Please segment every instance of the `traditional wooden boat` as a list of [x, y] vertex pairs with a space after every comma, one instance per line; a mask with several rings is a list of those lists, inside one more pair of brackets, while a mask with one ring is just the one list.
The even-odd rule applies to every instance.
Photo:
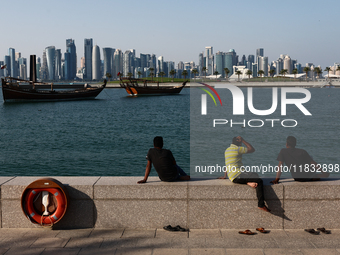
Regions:
[[10, 77], [5, 77], [7, 78], [2, 79], [2, 90], [3, 98], [4, 102], [29, 101], [51, 101], [70, 100], [93, 99], [106, 87], [106, 80], [104, 80], [104, 83], [98, 86], [91, 86], [87, 84], [59, 84], [36, 82], [25, 80], [18, 79]]
[[120, 80], [120, 86], [126, 90], [128, 94], [132, 96], [143, 95], [152, 95], [173, 94], [179, 94], [184, 87], [186, 85], [187, 81], [183, 82], [183, 84], [179, 86], [171, 86], [159, 85], [159, 82], [155, 82], [143, 79], [139, 79], [126, 77], [121, 77]]

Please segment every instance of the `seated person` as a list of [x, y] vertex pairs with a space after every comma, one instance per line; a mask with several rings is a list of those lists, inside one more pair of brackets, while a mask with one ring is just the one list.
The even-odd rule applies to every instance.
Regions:
[[154, 144], [154, 148], [150, 148], [146, 157], [148, 161], [147, 164], [144, 179], [137, 182], [138, 183], [146, 183], [151, 170], [151, 165], [152, 163], [161, 181], [172, 182], [170, 181], [185, 180], [190, 180], [190, 176], [185, 173], [176, 163], [171, 151], [166, 149], [162, 149], [163, 147], [163, 138], [159, 136], [155, 137], [153, 142]]
[[[258, 174], [254, 172], [250, 173], [246, 172], [242, 172], [241, 169], [243, 165], [242, 160], [242, 154], [252, 153], [255, 151], [254, 147], [249, 143], [244, 140], [241, 136], [232, 138], [232, 144], [226, 149], [225, 154], [225, 163], [227, 167], [227, 171], [223, 177], [219, 177], [219, 179], [226, 179], [226, 175], [234, 183], [242, 184], [246, 184], [253, 188], [255, 188], [257, 196], [259, 209], [260, 209], [266, 212], [271, 212], [265, 205], [264, 198], [263, 185], [263, 181], [259, 178]], [[246, 147], [246, 148], [242, 146], [242, 142]]]
[[329, 177], [329, 173], [320, 170], [321, 166], [317, 164], [307, 152], [303, 149], [295, 148], [296, 144], [296, 138], [292, 136], [288, 136], [286, 142], [286, 148], [282, 148], [277, 158], [278, 162], [279, 161], [277, 174], [275, 180], [271, 181], [271, 183], [276, 184], [278, 183], [281, 175], [283, 164], [285, 164], [290, 170], [290, 172], [295, 181], [305, 182], [312, 181], [317, 181], [321, 178]]

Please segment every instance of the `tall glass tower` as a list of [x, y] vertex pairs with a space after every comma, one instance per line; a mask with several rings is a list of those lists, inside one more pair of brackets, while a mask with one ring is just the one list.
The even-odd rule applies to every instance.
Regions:
[[66, 42], [66, 52], [70, 53], [70, 62], [68, 66], [69, 70], [70, 79], [74, 79], [76, 76], [77, 66], [77, 62], [76, 47], [74, 42], [75, 41], [71, 39], [67, 39]]
[[99, 46], [95, 45], [93, 48], [92, 63], [92, 79], [95, 80], [100, 80], [101, 78], [101, 68], [100, 51]]
[[17, 78], [17, 73], [15, 61], [15, 49], [13, 48], [9, 48], [10, 65], [9, 66], [8, 71], [10, 76], [16, 78]]
[[93, 43], [93, 39], [91, 38], [89, 39], [84, 39], [84, 49], [85, 65], [85, 69], [84, 73], [85, 75], [85, 79], [90, 80], [92, 80], [92, 57]]
[[55, 48], [54, 46], [50, 46], [45, 48], [46, 54], [47, 65], [48, 71], [48, 80], [55, 80]]

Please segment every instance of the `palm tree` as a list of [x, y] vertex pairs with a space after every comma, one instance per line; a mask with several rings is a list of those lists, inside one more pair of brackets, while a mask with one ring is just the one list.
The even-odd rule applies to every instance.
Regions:
[[248, 75], [248, 82], [250, 79], [251, 74], [252, 76], [252, 71], [251, 70], [247, 70], [246, 75]]
[[315, 66], [314, 71], [317, 75], [316, 79], [317, 78], [320, 78], [320, 75], [322, 72], [321, 68], [317, 67], [316, 68]]
[[192, 72], [194, 74], [194, 78], [195, 80], [196, 76], [198, 73], [197, 69], [193, 69]]
[[153, 80], [154, 72], [153, 74], [154, 68], [151, 67], [149, 69], [152, 82]]
[[119, 72], [118, 74], [119, 78], [123, 77], [123, 73]]
[[226, 75], [226, 79], [228, 80], [228, 75], [230, 72], [231, 71], [227, 68], [224, 68], [224, 71]]
[[274, 73], [275, 75], [275, 71], [276, 70], [272, 69], [269, 71], [269, 73], [273, 80]]
[[176, 72], [173, 68], [170, 72], [170, 74], [172, 77], [172, 82], [174, 82], [174, 77], [176, 73]]
[[336, 70], [336, 71], [340, 71], [340, 65], [339, 65]]
[[184, 77], [185, 80], [187, 75], [188, 75], [188, 71], [187, 70], [183, 70], [182, 74]]
[[296, 79], [296, 74], [297, 76], [298, 72], [297, 68], [296, 68], [292, 70], [292, 72], [294, 75], [294, 79]]
[[238, 74], [238, 81], [240, 81], [240, 75], [242, 75], [242, 72], [239, 70], [238, 69], [235, 73], [237, 76]]
[[287, 69], [283, 69], [280, 71], [280, 75], [281, 73], [284, 77], [285, 79], [285, 74], [289, 71]]
[[218, 73], [219, 74], [217, 70], [216, 72], [215, 70], [214, 75], [216, 75], [216, 80], [217, 78]]
[[308, 73], [310, 70], [311, 69], [307, 66], [306, 68], [305, 66], [303, 70], [306, 74], [306, 81], [308, 81]]
[[130, 72], [127, 74], [129, 78], [130, 78], [134, 75]]
[[202, 70], [203, 73], [204, 71], [205, 78], [206, 80], [206, 71], [207, 71], [206, 67], [203, 67]]
[[328, 73], [328, 80], [329, 78], [329, 73], [331, 70], [331, 68], [330, 67], [326, 67], [324, 71], [327, 71]]
[[107, 77], [108, 81], [109, 84], [110, 79], [112, 76], [108, 71], [105, 76]]
[[161, 77], [161, 82], [163, 82], [163, 77], [165, 74], [166, 73], [162, 71], [162, 72], [159, 73], [159, 74]]
[[141, 73], [143, 72], [139, 71], [136, 73], [138, 74], [138, 78], [141, 78], [139, 77], [143, 74]]
[[259, 70], [258, 73], [259, 76], [260, 74], [261, 80], [262, 82], [262, 75], [264, 75], [264, 71], [263, 70]]

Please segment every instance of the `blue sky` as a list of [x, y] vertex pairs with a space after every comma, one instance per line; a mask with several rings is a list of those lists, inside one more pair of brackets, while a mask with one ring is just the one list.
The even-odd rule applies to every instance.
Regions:
[[340, 51], [339, 47], [340, 37], [338, 22], [340, 6], [340, 0], [329, 0], [269, 1], [265, 0], [221, 1], [214, 0], [206, 1], [198, 0], [174, 1], [152, 0], [128, 0], [120, 1], [98, 0], [94, 1], [86, 0], [60, 0], [56, 1], [46, 0], [13, 0], [9, 1], [1, 0], [1, 14], [2, 25], [1, 29], [0, 60], [8, 53], [8, 48], [12, 47], [24, 57], [29, 58], [29, 54], [35, 54], [40, 58], [45, 47], [53, 45], [65, 52], [66, 39], [73, 38], [76, 44], [78, 58], [83, 57], [83, 48], [84, 38], [93, 38], [94, 43], [101, 48], [106, 47], [119, 48], [123, 50], [135, 49], [138, 57], [140, 53], [162, 55], [165, 61], [194, 61], [198, 65], [198, 54], [204, 50], [206, 46], [213, 46], [214, 54], [218, 51], [229, 51], [232, 47], [240, 57], [244, 55], [255, 54], [257, 48], [263, 48], [270, 61], [276, 60], [280, 54], [287, 54], [302, 64], [313, 63], [324, 68], [340, 61]]

